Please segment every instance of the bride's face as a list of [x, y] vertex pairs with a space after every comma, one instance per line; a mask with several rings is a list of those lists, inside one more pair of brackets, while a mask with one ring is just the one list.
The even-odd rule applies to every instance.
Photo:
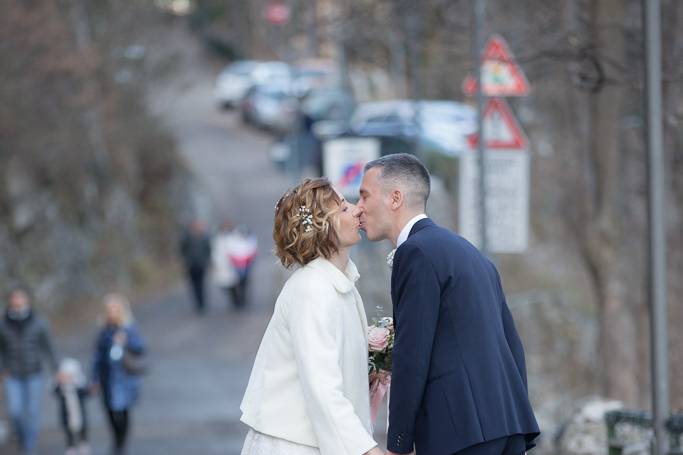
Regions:
[[349, 247], [356, 244], [361, 240], [360, 231], [360, 211], [357, 206], [347, 201], [339, 194], [340, 202], [340, 210], [335, 216], [335, 224], [337, 229], [337, 233], [339, 241], [339, 248]]

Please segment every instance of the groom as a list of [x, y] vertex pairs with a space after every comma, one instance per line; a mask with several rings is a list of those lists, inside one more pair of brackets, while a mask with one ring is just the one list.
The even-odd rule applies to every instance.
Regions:
[[394, 344], [388, 438], [389, 453], [406, 454], [415, 451], [420, 455], [521, 455], [535, 445], [534, 440], [540, 433], [529, 401], [524, 353], [494, 265], [466, 240], [437, 225], [424, 214], [430, 190], [430, 174], [418, 159], [408, 154], [393, 154], [368, 162], [360, 189], [361, 225], [371, 241], [388, 239], [397, 247], [393, 260], [391, 291], [395, 319], [396, 335]]

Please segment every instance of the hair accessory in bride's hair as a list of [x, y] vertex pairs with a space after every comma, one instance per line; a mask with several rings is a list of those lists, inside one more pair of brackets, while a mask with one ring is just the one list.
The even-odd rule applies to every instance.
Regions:
[[299, 214], [301, 218], [301, 222], [304, 227], [304, 232], [308, 233], [313, 230], [313, 217], [310, 209], [302, 204], [299, 208]]

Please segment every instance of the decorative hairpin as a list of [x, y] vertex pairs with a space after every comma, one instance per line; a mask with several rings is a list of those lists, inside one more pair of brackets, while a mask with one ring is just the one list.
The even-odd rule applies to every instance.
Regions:
[[299, 208], [299, 214], [301, 218], [301, 222], [304, 227], [304, 232], [308, 233], [313, 230], [313, 219], [311, 211], [307, 206], [301, 205]]

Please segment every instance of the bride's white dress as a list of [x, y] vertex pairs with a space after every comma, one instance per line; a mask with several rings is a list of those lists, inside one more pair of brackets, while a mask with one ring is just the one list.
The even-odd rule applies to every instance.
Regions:
[[316, 448], [298, 444], [282, 439], [277, 438], [254, 431], [250, 430], [245, 440], [241, 455], [320, 455], [320, 451]]

